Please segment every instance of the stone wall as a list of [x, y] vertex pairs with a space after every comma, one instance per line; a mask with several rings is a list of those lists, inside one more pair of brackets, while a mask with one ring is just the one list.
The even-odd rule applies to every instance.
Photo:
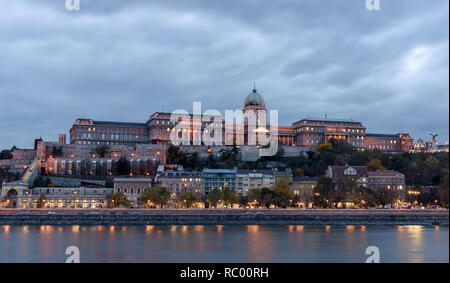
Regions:
[[37, 153], [37, 151], [33, 149], [15, 149], [13, 153], [13, 159], [22, 160], [32, 160], [36, 157]]
[[32, 163], [33, 159], [7, 159], [5, 160], [0, 160], [0, 168], [8, 168], [13, 169], [17, 171], [25, 171], [24, 166], [28, 166]]
[[[152, 156], [158, 156], [162, 159], [165, 159], [166, 150], [167, 150], [166, 146], [162, 145], [146, 144], [141, 144], [137, 145], [113, 145], [109, 147], [108, 154], [104, 157], [109, 158], [131, 157]], [[61, 147], [62, 151], [62, 155], [58, 156], [58, 158], [79, 158], [83, 159], [95, 157], [93, 155], [94, 150], [99, 146], [97, 145], [86, 145], [72, 144], [58, 145], [42, 143], [38, 147], [38, 154], [41, 160], [45, 160], [51, 156], [54, 147]]]

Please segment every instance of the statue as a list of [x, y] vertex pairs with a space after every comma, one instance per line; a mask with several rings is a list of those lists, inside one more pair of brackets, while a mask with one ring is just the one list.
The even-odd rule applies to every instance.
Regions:
[[435, 148], [437, 146], [437, 142], [435, 138], [440, 134], [430, 134], [432, 137], [432, 142], [431, 142], [432, 144], [432, 148]]

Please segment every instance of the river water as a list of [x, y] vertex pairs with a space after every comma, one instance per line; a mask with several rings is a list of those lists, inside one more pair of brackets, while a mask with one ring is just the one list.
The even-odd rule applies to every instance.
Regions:
[[305, 226], [260, 226], [256, 225], [242, 226], [80, 226], [21, 226], [5, 225], [0, 227], [0, 262], [65, 262], [68, 257], [65, 253], [67, 246], [76, 246], [80, 250], [80, 262], [249, 262], [364, 262], [368, 256], [365, 252], [367, 247], [374, 246], [379, 248], [381, 262], [449, 262], [449, 227], [429, 226]]

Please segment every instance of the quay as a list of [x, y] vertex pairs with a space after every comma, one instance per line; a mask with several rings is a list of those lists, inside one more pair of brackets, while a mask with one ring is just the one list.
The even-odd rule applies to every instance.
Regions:
[[436, 225], [449, 226], [449, 210], [404, 210], [382, 209], [264, 209], [256, 210], [234, 209], [112, 209], [93, 210], [86, 209], [1, 209], [0, 214], [0, 225], [373, 225], [378, 226], [401, 225]]

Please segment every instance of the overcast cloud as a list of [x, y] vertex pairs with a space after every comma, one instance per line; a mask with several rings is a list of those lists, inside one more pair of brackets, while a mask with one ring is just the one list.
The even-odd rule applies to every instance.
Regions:
[[429, 133], [439, 133], [438, 142], [448, 141], [449, 116], [449, 0], [381, 0], [381, 11], [367, 11], [364, 0], [226, 0], [160, 0], [81, 0], [81, 11], [70, 12], [65, 9], [65, 0], [0, 0], [0, 149], [14, 146], [32, 148], [33, 139], [41, 136], [46, 140], [57, 140], [57, 133], [67, 133], [77, 117], [88, 117], [97, 120], [145, 122], [151, 113], [162, 110], [192, 109], [192, 101], [201, 101], [204, 109], [242, 109], [245, 98], [255, 82], [269, 109], [278, 109], [280, 123], [288, 125], [307, 116], [323, 116], [326, 111], [329, 117], [352, 118], [363, 122], [368, 132], [377, 133], [409, 132], [415, 139], [421, 137], [429, 140]]

